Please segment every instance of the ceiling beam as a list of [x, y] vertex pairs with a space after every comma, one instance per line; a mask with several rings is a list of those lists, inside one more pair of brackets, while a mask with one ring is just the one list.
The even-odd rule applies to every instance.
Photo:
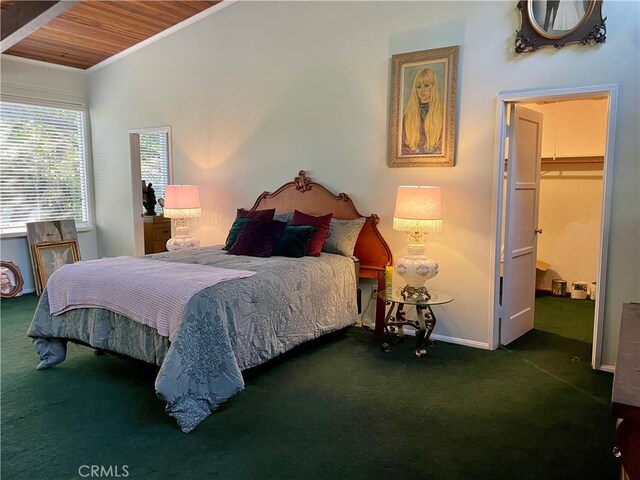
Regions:
[[63, 1], [18, 1], [2, 9], [0, 16], [0, 29], [1, 33], [0, 52], [4, 52], [42, 26], [46, 24], [63, 12], [75, 5], [79, 1], [67, 0]]

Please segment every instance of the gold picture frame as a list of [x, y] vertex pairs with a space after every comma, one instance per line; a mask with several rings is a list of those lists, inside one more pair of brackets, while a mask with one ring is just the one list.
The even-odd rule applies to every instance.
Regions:
[[[58, 220], [50, 220], [26, 223], [27, 235], [27, 241], [29, 248], [33, 271], [37, 272], [37, 265], [34, 246], [40, 244], [48, 244], [63, 241], [78, 241], [75, 219], [60, 219]], [[38, 274], [35, 274], [35, 285], [37, 294], [40, 295], [44, 287], [39, 282]]]
[[458, 45], [440, 48], [394, 55], [392, 61], [389, 156], [388, 163], [389, 167], [453, 167], [455, 163], [456, 109]]
[[80, 260], [80, 256], [77, 241], [62, 241], [64, 242], [43, 243], [34, 246], [34, 255], [36, 259], [36, 266], [38, 278], [43, 290], [46, 286], [48, 280], [53, 272], [64, 265], [73, 263]]

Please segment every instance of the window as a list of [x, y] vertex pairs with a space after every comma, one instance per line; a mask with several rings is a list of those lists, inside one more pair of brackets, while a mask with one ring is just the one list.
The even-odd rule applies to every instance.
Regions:
[[163, 131], [139, 133], [139, 146], [141, 170], [141, 178], [146, 184], [152, 183], [156, 198], [164, 198], [165, 187], [169, 182], [169, 137], [167, 129]]
[[79, 228], [90, 226], [89, 205], [87, 183], [87, 168], [84, 111], [82, 106], [48, 106], [2, 100], [0, 106], [0, 233], [24, 233], [26, 222], [73, 218]]

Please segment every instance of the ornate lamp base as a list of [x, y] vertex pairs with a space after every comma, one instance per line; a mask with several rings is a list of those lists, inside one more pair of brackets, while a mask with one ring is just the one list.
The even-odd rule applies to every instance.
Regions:
[[425, 286], [418, 287], [414, 287], [409, 285], [405, 285], [401, 291], [402, 297], [406, 300], [427, 301], [431, 299], [431, 295]]
[[182, 219], [175, 219], [176, 236], [169, 239], [166, 245], [168, 251], [174, 251], [195, 249], [200, 247], [200, 242], [197, 238], [189, 236], [189, 229], [188, 220]]
[[404, 279], [407, 284], [402, 290], [402, 294], [405, 299], [429, 300], [431, 298], [426, 287], [424, 285], [427, 280], [434, 277], [438, 274], [439, 268], [436, 261], [424, 255], [424, 244], [413, 243], [408, 246], [408, 255], [398, 260], [394, 267], [394, 272]]
[[174, 251], [195, 249], [200, 247], [200, 243], [198, 239], [190, 236], [178, 236], [168, 240], [166, 246], [168, 251]]

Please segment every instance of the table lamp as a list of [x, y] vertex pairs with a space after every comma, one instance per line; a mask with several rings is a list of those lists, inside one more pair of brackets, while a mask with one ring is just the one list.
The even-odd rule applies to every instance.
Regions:
[[441, 196], [441, 187], [429, 186], [399, 186], [398, 189], [393, 224], [395, 230], [408, 232], [409, 242], [406, 256], [399, 259], [394, 266], [394, 272], [406, 281], [406, 285], [402, 290], [402, 295], [406, 298], [430, 300], [431, 296], [425, 286], [425, 281], [438, 275], [438, 265], [436, 261], [425, 256], [424, 235], [429, 232], [442, 231]]
[[169, 239], [166, 246], [169, 251], [187, 250], [192, 249], [199, 248], [200, 244], [199, 240], [189, 235], [189, 218], [199, 217], [201, 212], [198, 187], [194, 185], [168, 185], [165, 187], [164, 210], [164, 216], [170, 218], [174, 219], [175, 232], [176, 236]]

